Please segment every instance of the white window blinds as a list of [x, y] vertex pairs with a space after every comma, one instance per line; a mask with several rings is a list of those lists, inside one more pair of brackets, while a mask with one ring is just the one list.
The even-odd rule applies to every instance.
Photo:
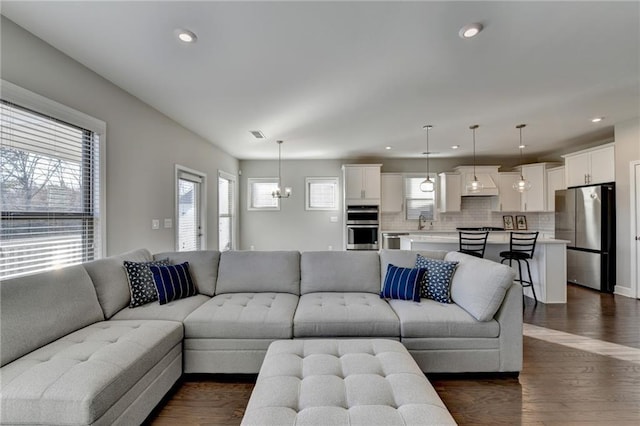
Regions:
[[180, 170], [179, 169], [177, 186], [178, 194], [178, 251], [189, 251], [200, 250], [202, 246], [201, 202], [201, 188], [203, 181], [202, 177]]
[[101, 239], [100, 184], [100, 141], [99, 134], [91, 130], [73, 125], [2, 99], [1, 103], [0, 184], [2, 218], [0, 229], [0, 279], [49, 270], [68, 265], [77, 264], [100, 257]]
[[272, 194], [278, 187], [278, 178], [248, 178], [248, 210], [279, 210], [279, 199], [272, 196]]
[[234, 246], [235, 210], [235, 177], [219, 171], [218, 188], [218, 209], [219, 221], [218, 225], [219, 241], [219, 251], [233, 250]]
[[[420, 190], [420, 184], [425, 180], [425, 176], [418, 177], [405, 177], [405, 191], [406, 219], [418, 219], [420, 215], [423, 215], [426, 220], [430, 221], [435, 220], [435, 202], [436, 192], [424, 192]], [[435, 182], [436, 177], [435, 174], [430, 175]]]
[[306, 178], [306, 210], [338, 210], [338, 178], [332, 177], [325, 178], [317, 177]]

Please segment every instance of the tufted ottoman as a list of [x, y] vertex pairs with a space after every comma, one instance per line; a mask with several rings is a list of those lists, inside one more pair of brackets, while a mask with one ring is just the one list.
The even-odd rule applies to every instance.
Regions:
[[359, 340], [282, 340], [274, 342], [270, 345], [242, 421], [242, 425], [352, 425], [402, 425], [455, 424], [454, 420], [433, 388], [403, 345], [396, 341], [380, 339], [363, 339]]

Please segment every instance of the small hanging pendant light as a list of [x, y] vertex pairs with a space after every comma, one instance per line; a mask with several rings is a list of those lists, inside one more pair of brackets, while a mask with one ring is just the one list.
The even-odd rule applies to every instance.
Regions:
[[[520, 179], [512, 185], [513, 189], [521, 193], [525, 192], [531, 189], [532, 186], [530, 181], [527, 181], [523, 176], [521, 167]], [[520, 124], [515, 127], [519, 130], [519, 142], [520, 158], [521, 166], [523, 162], [522, 157], [523, 148], [525, 147], [522, 141], [522, 130], [527, 124]]]
[[278, 148], [278, 185], [275, 191], [272, 192], [272, 197], [280, 199], [283, 198], [289, 198], [292, 194], [292, 189], [289, 187], [285, 187], [284, 194], [282, 194], [281, 190], [282, 186], [281, 177], [281, 146], [283, 142], [282, 140], [277, 140]]
[[483, 184], [478, 179], [476, 175], [476, 152], [475, 131], [480, 126], [476, 124], [469, 127], [473, 133], [473, 180], [466, 183], [466, 191], [469, 193], [476, 193], [480, 192], [483, 188]]
[[426, 177], [424, 181], [420, 185], [420, 190], [423, 192], [434, 192], [435, 188], [435, 182], [430, 178], [429, 161], [430, 152], [429, 149], [429, 130], [434, 127], [431, 125], [426, 125], [422, 127], [427, 133], [427, 139], [426, 162]]

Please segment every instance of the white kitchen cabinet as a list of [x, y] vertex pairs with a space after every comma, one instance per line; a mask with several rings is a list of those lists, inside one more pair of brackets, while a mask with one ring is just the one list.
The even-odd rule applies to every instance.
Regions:
[[547, 170], [558, 166], [558, 163], [535, 163], [523, 165], [518, 167], [521, 171], [523, 178], [531, 183], [531, 188], [527, 191], [521, 193], [521, 202], [520, 211], [525, 212], [541, 212], [548, 211], [548, 193]]
[[563, 156], [565, 160], [565, 183], [569, 187], [610, 182], [615, 181], [615, 158], [614, 143], [609, 144], [569, 154]]
[[519, 212], [521, 208], [521, 194], [517, 191], [513, 189], [513, 184], [520, 180], [520, 173], [510, 172], [504, 172], [502, 173], [498, 173], [496, 179], [496, 183], [499, 193], [492, 206], [492, 211], [505, 212]]
[[437, 195], [438, 199], [437, 208], [440, 213], [453, 212], [461, 212], [461, 194], [462, 186], [461, 175], [458, 173], [443, 172], [438, 175], [438, 188]]
[[347, 203], [369, 205], [375, 205], [380, 203], [381, 193], [381, 164], [373, 165], [343, 165], [344, 181], [344, 189], [345, 199]]
[[566, 189], [565, 180], [565, 167], [559, 167], [547, 170], [547, 211], [555, 212], [555, 190], [561, 190]]
[[403, 178], [402, 174], [383, 173], [381, 176], [381, 213], [398, 213], [403, 211]]

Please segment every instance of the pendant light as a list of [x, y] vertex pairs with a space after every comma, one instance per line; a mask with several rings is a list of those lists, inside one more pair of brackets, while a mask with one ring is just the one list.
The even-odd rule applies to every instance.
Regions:
[[471, 129], [473, 134], [473, 180], [468, 182], [466, 185], [466, 189], [467, 193], [476, 193], [480, 192], [483, 188], [483, 184], [477, 179], [476, 170], [476, 152], [475, 131], [480, 126], [476, 124], [470, 126], [469, 129]]
[[[520, 179], [512, 185], [513, 189], [521, 193], [530, 190], [532, 185], [530, 181], [525, 180], [522, 173], [522, 167], [520, 170]], [[515, 127], [519, 130], [519, 139], [520, 161], [521, 165], [523, 164], [522, 155], [523, 149], [525, 146], [522, 141], [522, 130], [527, 124], [520, 124]]]
[[281, 146], [283, 142], [282, 140], [277, 140], [278, 148], [278, 185], [275, 191], [272, 192], [272, 197], [280, 199], [281, 198], [289, 198], [292, 193], [292, 189], [289, 187], [285, 187], [283, 195], [281, 192], [282, 185], [281, 178]]
[[427, 139], [426, 162], [426, 177], [424, 181], [420, 185], [420, 190], [423, 192], [434, 192], [435, 188], [435, 182], [431, 179], [429, 171], [429, 157], [430, 153], [429, 148], [429, 130], [434, 127], [431, 125], [426, 125], [422, 127], [427, 133]]

